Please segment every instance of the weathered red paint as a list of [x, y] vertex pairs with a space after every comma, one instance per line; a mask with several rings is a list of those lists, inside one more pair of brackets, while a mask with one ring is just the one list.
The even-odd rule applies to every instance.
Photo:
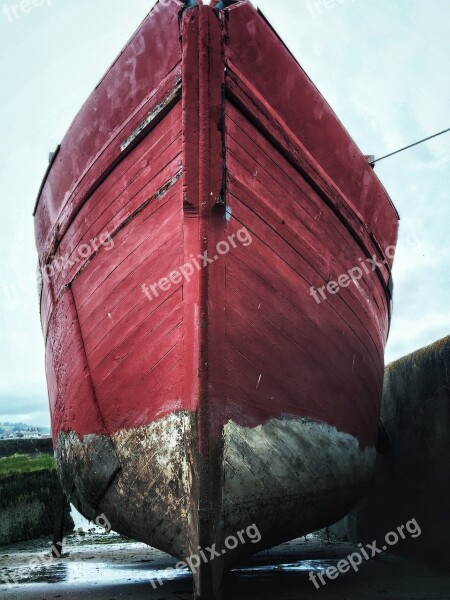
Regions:
[[[225, 47], [229, 79], [236, 78], [248, 85], [259, 101], [267, 107], [273, 118], [272, 125], [277, 126], [281, 119], [280, 127], [284, 133], [293, 134], [307, 152], [338, 188], [365, 228], [370, 230], [383, 252], [397, 238], [398, 216], [383, 187], [365, 158], [323, 97], [258, 11], [249, 3], [240, 3], [225, 11], [225, 28], [229, 41]], [[387, 257], [391, 265], [393, 260]]]
[[[247, 2], [238, 2], [220, 13], [205, 5], [188, 9], [175, 0], [151, 13], [80, 112], [66, 136], [43, 187], [36, 211], [36, 237], [41, 267], [68, 258], [70, 266], [43, 283], [40, 314], [46, 342], [47, 374], [55, 445], [60, 432], [111, 437], [119, 432], [136, 430], [184, 410], [193, 415], [196, 439], [185, 441], [192, 472], [189, 506], [189, 549], [220, 541], [224, 531], [221, 519], [224, 427], [230, 423], [250, 430], [280, 418], [325, 424], [358, 440], [361, 452], [376, 445], [383, 370], [383, 355], [389, 327], [390, 309], [389, 282], [393, 256], [385, 251], [396, 243], [398, 216], [380, 181], [323, 98], [262, 16]], [[226, 255], [149, 301], [142, 290], [206, 252], [213, 258], [217, 244], [245, 227], [253, 239], [250, 246], [239, 244]], [[310, 294], [310, 287], [322, 287], [373, 255], [382, 267], [318, 305]], [[196, 584], [211, 596], [210, 584], [220, 580], [221, 561], [203, 568]], [[88, 258], [80, 259], [79, 248], [106, 233], [113, 239], [114, 248], [97, 247]], [[146, 118], [146, 127], [131, 144], [127, 143]], [[322, 523], [319, 517], [309, 519], [310, 526]]]
[[[373, 443], [388, 321], [388, 300], [377, 274], [362, 282], [366, 295], [375, 299], [365, 307], [357, 300], [356, 286], [318, 307], [309, 295], [309, 286], [358, 266], [358, 257], [370, 255], [396, 242], [397, 216], [378, 179], [322, 97], [261, 16], [247, 3], [238, 3], [222, 13], [222, 24], [210, 8], [187, 11], [181, 33], [186, 41], [182, 50], [178, 35], [178, 14], [182, 4], [176, 2], [148, 18], [87, 102], [65, 138], [44, 187], [36, 213], [37, 244], [42, 265], [49, 256], [67, 256], [75, 264], [43, 285], [42, 312], [44, 332], [56, 313], [52, 297], [59, 299], [68, 285], [72, 288], [94, 387], [109, 430], [151, 421], [177, 408], [197, 409], [199, 398], [206, 400], [205, 440], [229, 418], [253, 426], [278, 413], [305, 416], [328, 422], [357, 435], [363, 445]], [[184, 315], [169, 310], [176, 297], [173, 289], [168, 300], [149, 305], [139, 289], [143, 282], [152, 283], [197, 254], [213, 250], [217, 242], [239, 228], [243, 223], [257, 239], [250, 253], [240, 247], [184, 287]], [[246, 311], [257, 293], [268, 303], [267, 287], [272, 287], [275, 314], [291, 326], [303, 315], [291, 342], [294, 346], [280, 365], [260, 350], [263, 340], [284, 355], [289, 345], [287, 335], [262, 326], [254, 348], [241, 360], [225, 341], [227, 328], [236, 344], [245, 337]], [[164, 392], [177, 390], [176, 385], [161, 385], [161, 402], [145, 396], [146, 376], [137, 377], [144, 361], [156, 361], [130, 324], [165, 318], [169, 332], [166, 360], [151, 383], [157, 385], [167, 367], [182, 383], [174, 397], [164, 402]], [[119, 145], [179, 80], [183, 63], [183, 112], [179, 102], [86, 199], [85, 191], [103, 179], [103, 171], [120, 156]], [[113, 252], [102, 249], [81, 273], [76, 249], [105, 232], [115, 235]], [[178, 172], [182, 165], [184, 178], [163, 198], [152, 203], [119, 232], [124, 221]], [[251, 387], [258, 368], [265, 373], [258, 391], [236, 399], [237, 389], [227, 391], [230, 407], [224, 394], [228, 371], [239, 389]], [[365, 397], [373, 426], [355, 423], [354, 397]], [[95, 431], [81, 408], [72, 426], [81, 435]], [[223, 181], [222, 130], [226, 130], [226, 198]], [[255, 365], [240, 378], [235, 370], [241, 361]], [[307, 181], [299, 171], [308, 161], [315, 170]], [[220, 207], [226, 202], [231, 209], [232, 221], [225, 222]], [[301, 388], [295, 381], [300, 356], [304, 365]], [[317, 185], [330, 189], [328, 205], [315, 189]], [[105, 97], [122, 99], [113, 112]], [[309, 399], [298, 404], [294, 396], [301, 389]], [[333, 396], [337, 388], [348, 399], [341, 404]], [[386, 286], [390, 274], [385, 266], [380, 278]], [[283, 302], [290, 302], [292, 313], [291, 318], [282, 308]], [[75, 358], [65, 352], [60, 359], [69, 364]], [[227, 324], [226, 284], [231, 308]], [[258, 282], [264, 264], [271, 272]], [[354, 341], [345, 346], [348, 331], [354, 332]], [[318, 225], [317, 218], [328, 209], [327, 218]], [[199, 360], [200, 378], [191, 359]], [[226, 86], [222, 67], [224, 58], [227, 66]], [[353, 364], [353, 354], [367, 366]], [[230, 100], [223, 104], [224, 85]], [[133, 400], [122, 400], [126, 393], [133, 393]], [[130, 72], [131, 55], [138, 61]], [[227, 40], [222, 48], [222, 27]], [[54, 421], [55, 436], [61, 426]], [[194, 316], [195, 306], [204, 308]], [[251, 172], [256, 161], [258, 173]]]

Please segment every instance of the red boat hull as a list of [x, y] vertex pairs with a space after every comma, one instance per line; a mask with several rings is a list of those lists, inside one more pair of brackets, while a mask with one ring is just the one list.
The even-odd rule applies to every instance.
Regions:
[[[219, 12], [208, 6], [189, 8], [175, 0], [168, 6], [156, 6], [84, 106], [64, 140], [45, 179], [36, 209], [36, 238], [43, 278], [40, 313], [46, 342], [47, 374], [55, 445], [63, 487], [80, 510], [91, 519], [104, 512], [116, 531], [159, 547], [182, 559], [212, 544], [222, 547], [226, 538], [255, 523], [261, 535], [260, 542], [242, 544], [200, 567], [195, 574], [198, 597], [215, 597], [223, 568], [244, 556], [334, 522], [355, 504], [370, 479], [377, 441], [385, 346], [390, 319], [390, 272], [398, 225], [397, 213], [368, 163], [324, 100], [259, 12], [245, 1]], [[351, 271], [347, 285], [328, 285]]]

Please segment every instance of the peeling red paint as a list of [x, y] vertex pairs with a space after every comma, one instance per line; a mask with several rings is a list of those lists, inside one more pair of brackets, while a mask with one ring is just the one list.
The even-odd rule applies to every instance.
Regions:
[[[260, 441], [252, 432], [271, 432], [271, 444], [284, 431], [289, 452], [301, 451], [300, 439], [311, 423], [311, 439], [321, 440], [320, 456], [327, 457], [336, 440], [351, 450], [342, 477], [356, 476], [353, 488], [339, 492], [341, 507], [351, 504], [361, 490], [376, 443], [390, 305], [389, 286], [392, 257], [385, 249], [396, 244], [398, 219], [396, 211], [375, 173], [318, 91], [258, 11], [248, 2], [239, 2], [220, 12], [204, 5], [188, 9], [177, 0], [151, 13], [75, 119], [43, 186], [36, 214], [36, 238], [41, 265], [66, 257], [75, 263], [42, 284], [41, 317], [46, 343], [47, 373], [54, 438], [59, 445], [60, 465], [68, 483], [76, 480], [76, 466], [63, 463], [73, 457], [86, 480], [77, 493], [86, 512], [96, 509], [87, 496], [111, 506], [128, 474], [117, 475], [129, 457], [123, 439], [146, 440], [141, 428], [151, 427], [152, 435], [168, 435], [163, 425], [182, 413], [181, 423], [189, 423], [181, 463], [189, 475], [184, 491], [189, 523], [185, 541], [173, 540], [173, 547], [193, 549], [221, 539], [225, 512], [230, 523], [241, 523], [247, 511], [235, 516], [223, 497], [224, 430], [234, 431], [229, 456], [242, 456], [242, 441], [247, 437], [254, 444], [247, 458], [264, 471], [254, 450]], [[148, 299], [141, 287], [158, 281], [204, 253], [213, 257], [218, 244], [245, 227], [252, 245], [237, 244], [224, 256]], [[325, 286], [373, 254], [383, 266], [318, 305], [311, 296], [309, 288]], [[113, 248], [100, 247], [88, 260], [78, 260], [77, 248], [107, 231], [114, 243]], [[97, 490], [88, 470], [98, 442], [108, 465]], [[333, 491], [325, 486], [319, 515], [309, 506], [308, 519], [298, 522], [298, 531], [323, 521], [323, 510]], [[220, 561], [201, 571], [196, 586], [216, 586], [223, 565]], [[319, 480], [337, 487], [325, 464]], [[170, 499], [170, 510], [176, 511], [176, 500]], [[286, 536], [288, 520], [279, 533]]]

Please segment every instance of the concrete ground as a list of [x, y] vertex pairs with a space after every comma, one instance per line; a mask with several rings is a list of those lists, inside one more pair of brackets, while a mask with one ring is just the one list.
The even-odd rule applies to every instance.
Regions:
[[[166, 580], [154, 590], [149, 580], [158, 579], [166, 568], [174, 565], [174, 561], [167, 555], [141, 544], [128, 542], [118, 537], [93, 534], [86, 536], [73, 535], [67, 539], [64, 559], [50, 560], [48, 542], [43, 540], [0, 548], [0, 578], [11, 582], [14, 576], [19, 583], [0, 584], [0, 597], [6, 600], [50, 600], [57, 598], [68, 600], [119, 600], [123, 599], [150, 600], [187, 600], [192, 598], [192, 578], [188, 572], [179, 572], [175, 581]], [[310, 570], [317, 575], [355, 551], [355, 545], [334, 542], [330, 544], [310, 535], [306, 542], [302, 539], [259, 554], [227, 576], [224, 586], [224, 600], [424, 600], [450, 600], [450, 574], [411, 560], [384, 553], [377, 558], [363, 563], [358, 571], [342, 575], [316, 590], [309, 578]], [[49, 563], [42, 564], [44, 557]]]

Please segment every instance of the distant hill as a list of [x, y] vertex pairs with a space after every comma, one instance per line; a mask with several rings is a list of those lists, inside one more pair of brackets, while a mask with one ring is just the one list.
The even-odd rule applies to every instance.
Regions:
[[0, 435], [5, 434], [9, 434], [21, 432], [22, 433], [37, 433], [42, 435], [46, 434], [50, 434], [50, 427], [36, 426], [20, 422], [0, 422]]

